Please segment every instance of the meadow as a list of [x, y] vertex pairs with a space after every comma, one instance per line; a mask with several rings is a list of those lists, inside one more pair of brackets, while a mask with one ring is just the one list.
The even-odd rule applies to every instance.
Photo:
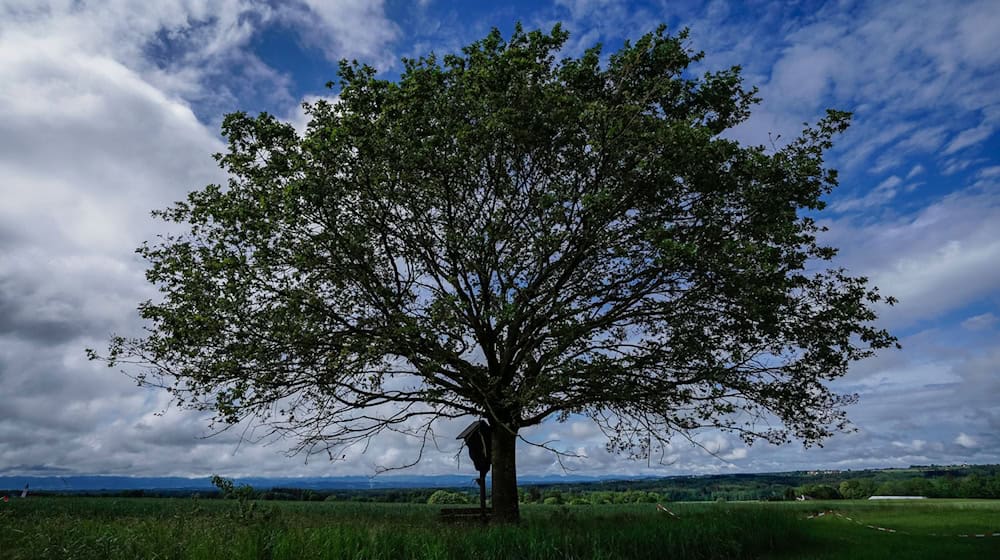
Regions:
[[[603, 559], [686, 558], [1000, 558], [1000, 518], [1000, 500], [930, 500], [917, 502], [819, 501], [806, 502], [682, 503], [665, 504], [677, 517], [658, 511], [654, 504], [571, 506], [524, 505], [522, 523], [517, 526], [442, 523], [438, 518], [439, 505], [329, 502], [246, 502], [184, 498], [118, 498], [34, 497], [0, 504], [0, 559], [64, 559], [319, 559], [582, 558]], [[808, 519], [809, 515], [828, 510], [838, 512]], [[895, 533], [869, 528], [867, 524], [893, 529]]]

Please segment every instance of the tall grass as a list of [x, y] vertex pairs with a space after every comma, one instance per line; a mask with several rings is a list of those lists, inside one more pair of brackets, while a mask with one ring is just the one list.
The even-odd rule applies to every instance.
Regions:
[[[530, 559], [759, 558], [838, 557], [829, 542], [842, 542], [840, 552], [848, 551], [853, 542], [873, 551], [888, 537], [850, 524], [840, 526], [825, 519], [817, 523], [802, 521], [806, 511], [825, 507], [817, 504], [671, 504], [680, 519], [673, 519], [651, 505], [565, 506], [524, 506], [522, 524], [515, 526], [448, 525], [437, 520], [438, 507], [409, 504], [270, 502], [248, 514], [237, 509], [235, 502], [222, 500], [73, 498], [37, 498], [4, 504], [0, 511], [0, 558], [159, 559], [400, 559], [507, 558]], [[962, 550], [964, 557], [990, 557], [1000, 548], [981, 542]], [[990, 507], [965, 509], [970, 519], [1000, 514], [1000, 502]], [[862, 505], [865, 512], [894, 515], [895, 509]], [[913, 525], [921, 524], [921, 514], [897, 505], [909, 518]], [[924, 510], [923, 517], [936, 518], [935, 510]], [[861, 540], [843, 542], [845, 534]]]

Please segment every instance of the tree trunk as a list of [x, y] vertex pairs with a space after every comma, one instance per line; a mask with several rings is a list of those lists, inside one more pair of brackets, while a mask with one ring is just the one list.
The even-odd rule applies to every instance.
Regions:
[[493, 428], [492, 433], [492, 504], [493, 518], [500, 522], [515, 523], [519, 521], [519, 508], [516, 473], [516, 447], [517, 435], [498, 425]]

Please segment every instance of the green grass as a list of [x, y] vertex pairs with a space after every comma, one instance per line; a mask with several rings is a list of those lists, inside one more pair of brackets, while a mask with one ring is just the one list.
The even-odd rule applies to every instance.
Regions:
[[[805, 521], [814, 546], [773, 554], [773, 558], [830, 558], [875, 559], [886, 558], [929, 559], [1000, 558], [1000, 537], [991, 537], [992, 532], [1000, 532], [1000, 500], [973, 500], [943, 499], [914, 501], [840, 501], [776, 504], [805, 514], [826, 510], [832, 510], [850, 518], [829, 515]], [[890, 533], [870, 529], [867, 524], [897, 531]], [[976, 538], [974, 534], [986, 534], [984, 538]], [[960, 534], [971, 535], [964, 538]]]
[[[165, 558], [304, 559], [337, 558], [366, 559], [541, 558], [954, 558], [1000, 558], [1000, 537], [983, 538], [933, 537], [926, 534], [1000, 532], [1000, 500], [932, 500], [917, 502], [693, 503], [669, 504], [680, 520], [656, 511], [654, 505], [561, 506], [524, 506], [521, 526], [445, 525], [437, 520], [438, 507], [421, 505], [320, 502], [259, 502], [251, 513], [242, 514], [234, 501], [177, 499], [35, 498], [0, 504], [0, 559], [48, 558], [101, 559]], [[832, 508], [862, 522], [914, 533], [909, 535], [878, 532], [832, 515], [805, 521], [806, 514]]]

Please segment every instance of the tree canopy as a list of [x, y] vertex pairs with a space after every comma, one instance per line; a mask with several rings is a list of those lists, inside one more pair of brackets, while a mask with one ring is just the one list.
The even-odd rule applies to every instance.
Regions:
[[373, 67], [342, 61], [337, 99], [306, 105], [309, 124], [304, 134], [269, 114], [232, 113], [222, 123], [229, 150], [216, 156], [230, 180], [189, 193], [187, 200], [154, 214], [183, 228], [139, 249], [162, 296], [139, 307], [150, 328], [142, 338], [113, 337], [108, 364], [139, 363], [139, 381], [168, 387], [179, 405], [213, 410], [224, 424], [250, 418], [295, 440], [299, 450], [330, 452], [392, 429], [426, 436], [434, 418], [481, 415], [494, 427], [494, 508], [517, 518], [514, 440], [519, 430], [551, 417], [588, 416], [605, 431], [611, 449], [645, 457], [659, 442], [706, 427], [720, 427], [752, 440], [818, 442], [846, 424], [843, 406], [854, 397], [834, 393], [824, 383], [845, 374], [850, 363], [896, 343], [891, 334], [873, 325], [875, 304], [886, 300], [867, 281], [831, 264], [837, 250], [818, 243], [816, 218], [838, 177], [822, 160], [833, 136], [848, 126], [849, 114], [834, 110], [783, 147], [744, 146], [724, 133], [748, 118], [757, 90], [744, 86], [738, 67], [698, 75], [691, 69], [703, 56], [687, 47], [687, 32], [670, 35], [663, 26], [603, 59], [599, 45], [576, 57], [558, 58], [568, 35], [562, 30], [524, 32], [519, 26], [508, 40], [497, 30], [454, 55], [406, 60], [398, 80], [381, 79]]

